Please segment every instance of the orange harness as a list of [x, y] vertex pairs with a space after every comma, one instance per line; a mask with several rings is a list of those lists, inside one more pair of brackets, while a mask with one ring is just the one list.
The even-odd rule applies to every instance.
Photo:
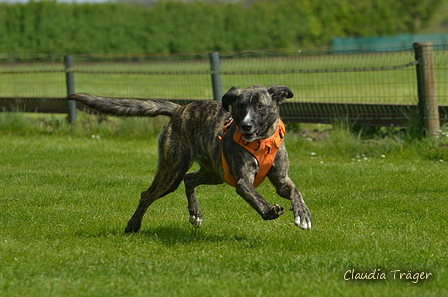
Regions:
[[[242, 137], [242, 134], [237, 127], [233, 137], [233, 140], [252, 154], [257, 160], [259, 167], [258, 173], [255, 175], [254, 186], [257, 187], [265, 178], [272, 166], [277, 152], [282, 143], [286, 131], [284, 123], [279, 118], [278, 126], [274, 134], [268, 138], [249, 142], [245, 141]], [[228, 164], [223, 153], [222, 154], [222, 163], [224, 171], [224, 177], [227, 183], [235, 187], [236, 187], [236, 182], [234, 177], [230, 173]], [[225, 122], [223, 130], [225, 135], [227, 133], [230, 125], [233, 121], [233, 118]], [[221, 141], [222, 137], [220, 137]]]

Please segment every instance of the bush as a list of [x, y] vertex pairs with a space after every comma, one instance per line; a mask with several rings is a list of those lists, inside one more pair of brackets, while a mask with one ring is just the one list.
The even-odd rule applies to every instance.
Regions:
[[[282, 49], [289, 50], [299, 47], [312, 47], [329, 44], [333, 36], [375, 36], [385, 34], [397, 34], [414, 30], [414, 23], [410, 19], [412, 6], [403, 7], [400, 1], [375, 1], [361, 2], [353, 0], [343, 1], [313, 0], [283, 0], [271, 1], [255, 1], [247, 7], [241, 2], [218, 2], [214, 3], [199, 1], [158, 1], [155, 5], [145, 6], [133, 5], [124, 2], [95, 4], [59, 3], [55, 1], [32, 1], [26, 4], [0, 4], [0, 53], [35, 53], [58, 54], [97, 53], [154, 53], [158, 54], [269, 49]], [[425, 17], [419, 21], [426, 23], [439, 4], [430, 7], [431, 11], [425, 11]]]

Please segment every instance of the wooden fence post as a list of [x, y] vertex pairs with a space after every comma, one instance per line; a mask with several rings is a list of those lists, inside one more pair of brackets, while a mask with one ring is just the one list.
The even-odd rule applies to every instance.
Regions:
[[437, 96], [436, 83], [434, 69], [433, 47], [431, 42], [422, 42], [413, 44], [415, 55], [415, 59], [420, 62], [416, 65], [418, 85], [419, 109], [420, 117], [422, 125], [428, 134], [432, 136], [437, 136], [440, 130], [440, 123]]
[[219, 101], [223, 100], [222, 99], [222, 88], [220, 74], [219, 75], [220, 67], [219, 52], [214, 52], [209, 54], [210, 60], [211, 69], [212, 75], [211, 73], [212, 80], [213, 92], [214, 100]]
[[[70, 55], [66, 55], [65, 57], [64, 55], [65, 66], [66, 76], [67, 96], [71, 95], [75, 93], [74, 74], [72, 70], [73, 66], [72, 56]], [[77, 112], [76, 109], [76, 101], [72, 100], [68, 100], [68, 116], [70, 124], [73, 124], [76, 119]]]

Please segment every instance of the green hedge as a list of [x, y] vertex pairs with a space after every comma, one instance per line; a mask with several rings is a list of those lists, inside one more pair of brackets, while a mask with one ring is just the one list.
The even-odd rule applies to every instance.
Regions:
[[54, 1], [31, 2], [26, 4], [0, 4], [0, 53], [20, 53], [27, 52], [63, 54], [72, 53], [153, 53], [161, 54], [264, 49], [287, 49], [328, 44], [333, 36], [366, 36], [401, 33], [409, 31], [414, 24], [403, 10], [403, 5], [399, 6], [400, 1], [385, 0], [369, 1], [347, 0], [343, 1], [323, 0], [280, 0], [276, 1], [259, 1], [246, 8], [240, 3], [223, 3], [167, 1], [160, 1], [154, 6], [140, 6], [123, 3], [81, 4], [58, 3]]

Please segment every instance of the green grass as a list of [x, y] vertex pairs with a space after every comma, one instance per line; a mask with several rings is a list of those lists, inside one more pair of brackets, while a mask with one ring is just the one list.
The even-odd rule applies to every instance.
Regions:
[[[198, 231], [189, 224], [183, 187], [152, 205], [148, 211], [139, 234], [126, 235], [122, 232], [137, 204], [140, 192], [149, 187], [157, 162], [156, 132], [144, 130], [144, 123], [158, 128], [163, 122], [150, 123], [145, 119], [124, 120], [113, 118], [98, 125], [87, 116], [74, 127], [66, 127], [58, 117], [32, 117], [1, 113], [0, 137], [0, 296], [442, 296], [448, 294], [447, 220], [448, 196], [446, 177], [448, 154], [446, 133], [437, 141], [424, 140], [418, 143], [401, 139], [392, 135], [388, 138], [363, 140], [340, 128], [332, 130], [327, 140], [311, 141], [290, 132], [286, 139], [291, 161], [291, 176], [301, 191], [313, 215], [313, 229], [307, 233], [294, 226], [290, 211], [274, 221], [264, 221], [227, 185], [198, 187], [198, 199], [204, 214], [204, 223]], [[351, 269], [361, 272], [371, 272], [376, 268], [387, 274], [387, 280], [344, 280], [344, 274]], [[393, 279], [392, 270], [433, 273], [428, 280], [422, 280], [415, 284], [410, 280]], [[289, 202], [278, 197], [267, 182], [258, 188], [268, 201], [288, 207]], [[21, 120], [21, 128], [14, 128]], [[318, 126], [322, 131], [329, 127]]]
[[[221, 58], [221, 71], [228, 73], [221, 76], [224, 93], [233, 86], [246, 87], [257, 84], [269, 85], [273, 83], [289, 86], [295, 94], [294, 100], [317, 102], [380, 103], [418, 104], [415, 66], [395, 70], [379, 71], [370, 71], [369, 68], [388, 67], [402, 65], [414, 61], [412, 51], [356, 55], [315, 55], [308, 53], [297, 56], [254, 58]], [[74, 66], [75, 74], [75, 92], [89, 93], [106, 96], [144, 98], [187, 99], [212, 99], [213, 95], [210, 74], [205, 74], [210, 68], [209, 61], [205, 59], [199, 60], [150, 60], [135, 62], [112, 61], [92, 62], [79, 61], [75, 58]], [[0, 97], [62, 97], [66, 96], [65, 75], [62, 62], [58, 63], [4, 63], [0, 65]], [[448, 88], [446, 51], [437, 51], [434, 53], [439, 104], [448, 104]], [[278, 71], [299, 70], [306, 71], [328, 69], [329, 73], [304, 73], [282, 74]], [[166, 74], [142, 74], [137, 72], [162, 72]], [[343, 71], [343, 69], [364, 69], [367, 71]], [[266, 73], [266, 71], [277, 71], [276, 73]], [[48, 71], [30, 73], [30, 71]], [[251, 71], [256, 73], [246, 74]]]

